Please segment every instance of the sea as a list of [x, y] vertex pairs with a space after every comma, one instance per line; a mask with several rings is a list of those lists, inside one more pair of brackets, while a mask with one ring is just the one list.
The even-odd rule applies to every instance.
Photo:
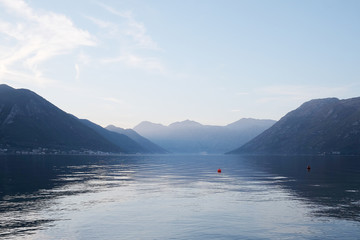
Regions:
[[249, 156], [227, 155], [165, 155], [82, 156], [26, 155], [0, 156], [0, 239], [147, 239], [322, 239], [360, 239], [360, 157], [342, 156]]

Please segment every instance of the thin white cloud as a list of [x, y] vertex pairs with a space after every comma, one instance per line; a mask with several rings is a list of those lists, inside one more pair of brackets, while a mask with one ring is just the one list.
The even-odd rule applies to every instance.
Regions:
[[123, 17], [123, 13], [122, 13], [114, 8], [112, 7], [110, 7], [110, 6], [100, 2], [97, 2], [98, 5], [107, 11], [115, 15], [117, 15]]
[[104, 101], [104, 104], [102, 104], [103, 106], [108, 108], [112, 110], [113, 111], [116, 109], [128, 110], [132, 109], [132, 106], [130, 104], [123, 100], [115, 97], [100, 97], [99, 100]]
[[110, 97], [105, 97], [107, 98], [103, 98], [103, 100], [114, 103], [119, 104], [123, 104], [125, 103], [121, 100], [116, 98]]
[[[125, 29], [122, 29], [123, 34], [127, 35], [127, 36], [131, 37], [138, 47], [146, 49], [156, 50], [160, 50], [157, 44], [151, 37], [147, 32], [145, 25], [143, 23], [136, 20], [131, 11], [122, 11], [124, 12], [119, 11], [114, 8], [102, 3], [96, 3], [101, 7], [110, 13], [118, 16], [126, 20], [126, 25]], [[109, 28], [109, 27], [113, 28], [115, 26], [108, 22], [93, 18], [91, 19], [99, 26]]]
[[116, 47], [111, 52], [113, 56], [104, 57], [99, 61], [103, 64], [121, 63], [122, 65], [130, 68], [143, 70], [149, 73], [162, 74], [166, 73], [166, 68], [160, 58], [153, 56], [153, 51], [159, 51], [160, 49], [147, 32], [145, 25], [135, 19], [131, 11], [119, 11], [116, 9], [100, 2], [96, 3], [107, 12], [116, 16], [118, 21], [110, 21], [97, 18], [90, 16], [84, 16], [99, 28], [99, 35], [101, 35], [100, 41], [106, 38], [110, 41], [117, 42]]
[[80, 68], [78, 64], [75, 64], [75, 68], [76, 74], [75, 79], [78, 80], [79, 80], [80, 76]]
[[103, 20], [90, 16], [85, 16], [85, 18], [89, 20], [98, 27], [107, 31], [107, 32], [110, 36], [114, 36], [116, 37], [119, 33], [120, 32], [119, 27], [116, 23], [111, 22]]
[[81, 46], [94, 46], [96, 44], [89, 32], [75, 27], [72, 21], [64, 15], [42, 10], [42, 11], [31, 8], [27, 3], [22, 0], [0, 0], [2, 7], [10, 16], [11, 20], [4, 20], [0, 15], [0, 34], [5, 37], [0, 39], [0, 44], [6, 44], [6, 51], [3, 47], [0, 56], [0, 76], [5, 77], [10, 73], [16, 75], [31, 74], [30, 78], [41, 79], [46, 79], [39, 65], [45, 61], [56, 56], [71, 53], [71, 51]]
[[131, 12], [130, 12], [126, 14], [126, 18], [128, 22], [128, 29], [126, 30], [126, 34], [130, 36], [137, 42], [138, 46], [150, 49], [153, 49], [158, 50], [159, 48], [157, 45], [147, 33], [147, 31], [143, 23], [136, 21], [133, 16]]
[[127, 55], [122, 55], [115, 58], [111, 58], [105, 59], [102, 60], [102, 63], [113, 63], [120, 62], [130, 67], [147, 71], [153, 73], [164, 74], [166, 71], [164, 66], [160, 60], [156, 58], [148, 57], [142, 57], [137, 55], [131, 54], [125, 54]]
[[235, 94], [238, 96], [250, 95], [249, 94], [249, 92], [239, 92]]

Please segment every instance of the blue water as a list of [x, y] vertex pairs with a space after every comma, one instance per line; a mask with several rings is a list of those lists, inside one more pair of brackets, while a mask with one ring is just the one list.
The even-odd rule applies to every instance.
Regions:
[[[199, 156], [183, 155], [158, 155], [150, 156], [0, 156], [0, 238], [7, 239], [360, 239], [360, 158], [352, 157], [249, 157], [218, 155]], [[311, 170], [307, 172], [306, 165], [311, 165]], [[222, 173], [217, 173], [218, 168], [222, 168]]]

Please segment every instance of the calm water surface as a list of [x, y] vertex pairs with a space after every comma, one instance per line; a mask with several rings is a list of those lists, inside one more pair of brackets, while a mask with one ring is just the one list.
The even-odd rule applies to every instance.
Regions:
[[[250, 157], [215, 155], [205, 156], [171, 155], [160, 155], [158, 156], [120, 156], [116, 157], [84, 156], [0, 156], [0, 238], [7, 239], [360, 239], [360, 159], [353, 157]], [[217, 173], [218, 168], [222, 168], [222, 174]], [[311, 171], [305, 169], [310, 163]]]

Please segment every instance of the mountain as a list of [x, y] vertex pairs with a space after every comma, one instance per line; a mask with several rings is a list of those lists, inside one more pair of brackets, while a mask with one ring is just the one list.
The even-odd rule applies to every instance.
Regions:
[[265, 130], [275, 123], [275, 121], [271, 120], [242, 119], [237, 122], [224, 126], [217, 126], [203, 125], [195, 121], [187, 120], [180, 122], [176, 122], [166, 126], [149, 122], [143, 122], [136, 126], [134, 130], [158, 145], [173, 153], [223, 153], [231, 150], [248, 141]]
[[3, 84], [0, 87], [0, 150], [4, 152], [27, 151], [33, 152], [40, 148], [45, 149], [45, 151], [55, 152], [59, 151], [66, 152], [77, 151], [75, 152], [96, 151], [111, 152], [118, 153], [122, 152], [127, 153], [137, 152], [137, 148], [128, 148], [128, 139], [123, 138], [123, 145], [115, 144], [108, 140], [92, 129], [81, 122], [78, 118], [63, 111], [32, 91], [24, 89], [15, 89]]
[[100, 126], [90, 121], [85, 119], [81, 119], [80, 121], [84, 124], [92, 129], [99, 134], [104, 138], [115, 145], [122, 149], [126, 149], [128, 151], [126, 152], [135, 153], [151, 153], [151, 151], [149, 151], [142, 146], [142, 144], [131, 138], [125, 134], [122, 134], [111, 131]]
[[131, 129], [125, 129], [121, 128], [111, 125], [110, 125], [106, 127], [106, 129], [112, 132], [114, 132], [118, 134], [122, 134], [125, 135], [134, 141], [141, 145], [141, 147], [145, 149], [147, 152], [152, 153], [166, 153], [168, 152], [164, 149], [145, 138], [138, 134], [138, 133]]
[[270, 128], [249, 142], [230, 153], [237, 154], [317, 154], [321, 153], [344, 154], [360, 154], [360, 97], [342, 100], [336, 98], [316, 99], [305, 103], [295, 110], [290, 112], [286, 115]]
[[[156, 138], [161, 138], [162, 135], [167, 131], [167, 127], [161, 124], [158, 124], [147, 121], [144, 121], [142, 122], [133, 129], [142, 136], [151, 140], [153, 138], [158, 139]], [[151, 136], [151, 138], [148, 137]]]

